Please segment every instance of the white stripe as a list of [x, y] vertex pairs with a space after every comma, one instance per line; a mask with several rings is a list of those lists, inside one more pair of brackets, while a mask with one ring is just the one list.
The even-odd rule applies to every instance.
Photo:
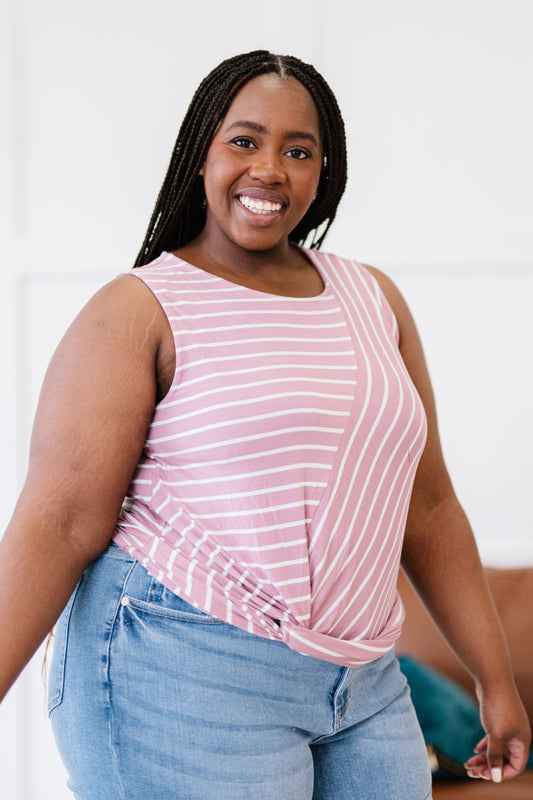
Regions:
[[[309, 317], [311, 320], [319, 316], [339, 315], [339, 309], [334, 305], [330, 305], [330, 307], [305, 309], [290, 308], [255, 308], [249, 313], [255, 319], [262, 316], [274, 316], [276, 320], [285, 316], [292, 317], [296, 316]], [[194, 314], [182, 313], [175, 316], [169, 315], [169, 321], [193, 321], [205, 319], [212, 319], [228, 317], [235, 317], [239, 321], [245, 318], [242, 308], [237, 309], [221, 310]], [[186, 304], [186, 301], [181, 300], [176, 302], [169, 301], [165, 303], [165, 308], [170, 309], [175, 307], [179, 308]], [[270, 321], [264, 323], [270, 325]]]
[[[289, 471], [318, 469], [329, 473], [331, 466], [319, 463], [304, 463], [294, 463], [284, 464], [277, 467], [270, 467], [267, 469], [250, 471], [238, 474], [229, 473], [224, 475], [212, 476], [196, 480], [192, 479], [175, 481], [165, 480], [164, 482], [167, 487], [176, 487], [210, 485], [236, 481], [242, 481], [243, 479], [266, 476], [277, 476]], [[322, 482], [315, 484], [321, 486], [326, 485]]]
[[[204, 307], [218, 306], [222, 305], [227, 306], [230, 301], [232, 305], [248, 305], [256, 299], [245, 295], [240, 297], [231, 297], [229, 300], [226, 296], [219, 299], [201, 297], [202, 292], [195, 290], [194, 295], [201, 296], [196, 300], [189, 297], [181, 301], [189, 306], [200, 306]], [[266, 304], [273, 304], [279, 301], [282, 296], [265, 294], [261, 299]], [[320, 296], [315, 298], [283, 298], [285, 299], [316, 300], [320, 300]], [[224, 293], [231, 294], [233, 290], [229, 289]], [[217, 287], [217, 295], [222, 293]], [[207, 290], [207, 295], [213, 291]], [[180, 306], [179, 301], [175, 305]], [[158, 292], [154, 292], [157, 297]], [[165, 292], [159, 292], [160, 295]]]
[[[309, 312], [310, 322], [304, 320], [300, 323], [291, 323], [280, 321], [268, 321], [268, 330], [279, 328], [283, 330], [302, 330], [309, 331], [310, 329], [314, 331], [321, 330], [326, 331], [341, 328], [346, 328], [346, 324], [344, 320], [322, 324], [316, 324], [314, 313]], [[202, 328], [193, 328], [187, 331], [188, 336], [202, 335], [207, 333], [213, 336], [225, 332], [232, 331], [255, 330], [264, 331], [265, 323], [258, 323], [254, 315], [254, 321], [249, 323], [244, 323], [240, 322], [234, 325], [211, 326]], [[316, 341], [336, 341], [335, 339], [331, 340], [327, 337], [316, 339]], [[241, 337], [236, 341], [241, 343]], [[342, 340], [349, 340], [348, 336]], [[295, 341], [302, 341], [299, 338]], [[176, 318], [181, 321], [181, 317]]]
[[[255, 365], [251, 364], [244, 369], [227, 370], [205, 374], [184, 381], [180, 381], [179, 388], [180, 391], [192, 385], [221, 377], [225, 378], [238, 375], [250, 375], [254, 373], [267, 372], [272, 370], [272, 365]], [[336, 364], [314, 364], [311, 366], [305, 365], [305, 369], [309, 372], [323, 373], [325, 374], [329, 371], [335, 371], [339, 372], [344, 371], [351, 376], [356, 369], [357, 371], [357, 365], [353, 365], [340, 366]], [[304, 365], [301, 362], [297, 363], [282, 363], [276, 365], [276, 371], [285, 370], [293, 371], [302, 369]], [[163, 401], [158, 405], [158, 409], [165, 409], [167, 404]], [[329, 381], [329, 377], [325, 377], [323, 381]]]
[[230, 530], [223, 531], [215, 529], [205, 529], [206, 535], [212, 535], [222, 539], [229, 537], [241, 535], [246, 535], [264, 533], [272, 533], [276, 534], [280, 531], [304, 526], [305, 524], [309, 524], [310, 520], [306, 518], [284, 523], [278, 523], [274, 525], [264, 526], [255, 526], [248, 528], [233, 528]]
[[259, 569], [264, 570], [266, 565], [269, 570], [276, 569], [285, 568], [289, 566], [293, 566], [307, 563], [307, 557], [296, 559], [292, 559], [273, 563], [257, 562], [250, 562], [247, 566], [253, 569]]
[[276, 581], [276, 587], [280, 587], [298, 584], [301, 583], [309, 583], [309, 576], [304, 576], [293, 578], [281, 581]]
[[[264, 457], [280, 454], [287, 454], [291, 452], [304, 452], [321, 451], [331, 453], [337, 450], [336, 446], [322, 445], [294, 445], [290, 446], [245, 454], [216, 460], [211, 460], [186, 464], [187, 471], [194, 469], [224, 465], [252, 460], [258, 460]], [[142, 468], [153, 469], [156, 467], [164, 472], [167, 471], [174, 472], [180, 469], [174, 465], [158, 464], [154, 462], [151, 464], [147, 464]], [[329, 469], [331, 463], [325, 462], [322, 466]]]
[[[184, 398], [178, 398], [166, 403], [160, 403], [157, 408], [160, 410], [181, 405], [195, 404], [200, 399], [214, 395], [220, 395], [222, 392], [246, 390], [263, 386], [271, 386], [277, 384], [286, 384], [292, 387], [295, 381], [294, 376], [290, 376], [254, 381], [233, 385], [218, 386], [188, 396]], [[313, 377], [297, 377], [298, 384], [309, 384], [316, 385], [324, 384], [328, 386], [340, 386], [353, 389], [357, 384], [355, 380], [344, 380], [334, 379], [330, 377], [325, 378]], [[334, 397], [349, 398], [351, 399], [353, 395], [331, 395]], [[248, 370], [244, 371], [240, 373], [249, 374]], [[209, 378], [215, 377], [211, 374]]]
[[[301, 502], [294, 502], [280, 505], [270, 505], [263, 507], [258, 507], [251, 510], [247, 509], [236, 511], [219, 511], [209, 514], [200, 513], [194, 518], [204, 521], [211, 519], [231, 519], [244, 516], [252, 518], [256, 516], [262, 516], [282, 510], [287, 510], [291, 508], [301, 508]], [[317, 506], [320, 502], [319, 499], [314, 500], [308, 499], [305, 505], [309, 507]], [[324, 481], [324, 486], [327, 484]]]
[[[318, 343], [330, 346], [336, 343], [351, 341], [349, 336], [335, 337], [324, 337], [318, 338], [307, 336], [308, 337], [268, 336], [258, 336], [260, 337], [248, 338], [240, 337], [234, 340], [227, 340], [222, 338], [217, 341], [197, 342], [186, 345], [182, 344], [179, 349], [181, 354], [199, 349], [206, 350], [212, 348], [237, 346], [241, 348], [250, 345], [278, 342], [289, 345], [293, 343]], [[262, 354], [259, 352], [253, 352], [253, 358]], [[264, 355], [271, 355], [271, 351], [267, 350]], [[246, 353], [244, 357], [250, 357], [250, 353]], [[231, 361], [235, 356], [227, 357]], [[190, 362], [193, 363], [202, 363], [200, 362]]]
[[[306, 647], [320, 653], [335, 657], [339, 657], [340, 655], [339, 650], [342, 649], [342, 646], [336, 649], [326, 648], [313, 641], [310, 641], [305, 635], [301, 635], [292, 627], [290, 636], [306, 645]], [[388, 652], [390, 650], [390, 646], [382, 647], [365, 643], [357, 642], [357, 647], [369, 652], [380, 653]]]
[[[289, 491], [293, 489], [309, 488], [313, 487], [320, 488], [324, 488], [328, 483], [324, 481], [307, 481], [288, 484], [283, 484], [279, 486], [270, 486], [261, 488], [253, 487], [246, 491], [240, 492], [229, 492], [221, 494], [210, 494], [201, 496], [187, 497], [187, 503], [201, 503], [207, 501], [215, 501], [227, 499], [232, 500], [263, 495], [268, 495], [275, 493]], [[201, 518], [201, 511], [196, 517]]]
[[264, 544], [252, 546], [250, 545], [226, 545], [225, 549], [228, 553], [241, 552], [251, 553], [254, 552], [262, 552], [278, 550], [301, 546], [305, 546], [307, 542], [306, 537], [294, 540], [270, 544]]
[[168, 457], [183, 455], [214, 449], [218, 451], [223, 447], [246, 442], [253, 442], [263, 439], [274, 438], [278, 439], [290, 434], [302, 432], [309, 433], [325, 433], [342, 434], [343, 428], [337, 428], [314, 426], [299, 426], [277, 430], [279, 431], [268, 431], [260, 434], [238, 437], [216, 442], [211, 442], [198, 446], [186, 448], [164, 454]]
[[[314, 358], [330, 358], [339, 359], [342, 357], [353, 358], [354, 354], [351, 350], [317, 351], [310, 352], [306, 349], [303, 351], [293, 350], [257, 352], [253, 354], [253, 358], [271, 358], [274, 362], [281, 358], [305, 355], [305, 359]], [[187, 364], [187, 368], [191, 370], [196, 367], [224, 362], [231, 363], [251, 358], [251, 353], [240, 353], [238, 354], [205, 358], [191, 361]], [[332, 369], [338, 369], [338, 366], [333, 366]], [[296, 365], [301, 368], [302, 363]], [[278, 364], [276, 364], [276, 369], [278, 368]], [[221, 374], [230, 374], [225, 372]], [[272, 365], [268, 368], [272, 369]]]
[[[147, 440], [148, 444], [153, 445], [186, 437], [192, 437], [204, 432], [230, 426], [240, 427], [248, 423], [271, 419], [276, 419], [288, 417], [296, 415], [309, 414], [313, 416], [347, 417], [348, 411], [339, 411], [325, 410], [308, 407], [302, 407], [300, 408], [293, 408], [282, 411], [278, 410], [268, 413], [239, 418], [236, 420], [231, 419], [219, 421], [202, 426], [177, 433], [172, 436], [159, 437], [154, 439], [150, 436]], [[312, 430], [311, 425], [303, 430]], [[277, 429], [271, 433], [280, 433]]]
[[[290, 391], [266, 395], [258, 397], [252, 397], [220, 403], [196, 409], [186, 413], [156, 421], [151, 424], [151, 429], [169, 424], [173, 424], [197, 416], [205, 415], [224, 409], [256, 404], [260, 406], [265, 403], [281, 399], [287, 399], [292, 397], [305, 399], [316, 398], [339, 400], [352, 400], [352, 395], [346, 395], [316, 392], [309, 392], [301, 391]], [[347, 415], [348, 411], [337, 411], [326, 409], [319, 409], [320, 413], [342, 414]], [[276, 412], [267, 416], [276, 416], [281, 413], [293, 413], [292, 410], [282, 408], [279, 412]], [[235, 418], [235, 424], [239, 424], [241, 418]]]

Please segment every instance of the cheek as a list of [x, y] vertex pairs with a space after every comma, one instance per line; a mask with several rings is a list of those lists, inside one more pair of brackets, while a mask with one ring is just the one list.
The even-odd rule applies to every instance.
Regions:
[[298, 192], [303, 202], [307, 202], [311, 203], [317, 193], [320, 180], [320, 172], [314, 172], [314, 173], [301, 178], [298, 182]]
[[215, 193], [225, 192], [231, 185], [234, 179], [234, 171], [228, 163], [227, 159], [221, 159], [214, 154], [204, 165], [202, 171], [204, 179], [204, 184], [206, 195]]
[[204, 177], [208, 176], [216, 177], [232, 171], [234, 167], [232, 158], [228, 153], [226, 148], [220, 143], [215, 140], [210, 145], [202, 170]]

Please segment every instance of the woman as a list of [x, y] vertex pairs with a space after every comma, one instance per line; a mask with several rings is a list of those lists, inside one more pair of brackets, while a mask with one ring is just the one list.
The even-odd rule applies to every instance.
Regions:
[[0, 626], [2, 646], [0, 689], [3, 695], [60, 614], [48, 693], [51, 719], [75, 796], [84, 800], [166, 798], [246, 800], [346, 800], [350, 798], [420, 800], [431, 797], [431, 782], [422, 737], [393, 651], [404, 614], [395, 587], [400, 560], [443, 631], [476, 680], [486, 737], [469, 763], [470, 775], [500, 781], [523, 770], [529, 743], [528, 722], [515, 689], [503, 636], [489, 597], [471, 530], [448, 479], [439, 443], [432, 392], [417, 333], [407, 307], [393, 284], [377, 270], [318, 252], [344, 190], [346, 165], [343, 123], [331, 90], [311, 66], [259, 50], [224, 62], [202, 82], [187, 113], [134, 272], [116, 279], [91, 300], [69, 329], [49, 367], [36, 417], [28, 478], [2, 546]]

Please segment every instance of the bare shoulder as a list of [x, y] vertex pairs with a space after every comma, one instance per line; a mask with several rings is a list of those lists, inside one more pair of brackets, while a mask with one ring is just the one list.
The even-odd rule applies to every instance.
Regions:
[[45, 429], [63, 430], [69, 424], [71, 430], [76, 430], [81, 419], [88, 430], [87, 419], [118, 420], [121, 426], [126, 418], [133, 416], [140, 418], [142, 427], [150, 419], [155, 403], [165, 392], [167, 382], [165, 364], [172, 366], [173, 352], [168, 320], [157, 300], [144, 283], [129, 276], [121, 276], [102, 287], [86, 304], [77, 315], [61, 340], [48, 367], [42, 389], [36, 420], [36, 429], [42, 439]]
[[[149, 288], [140, 280], [131, 274], [126, 274], [111, 281], [96, 292], [79, 314], [77, 319], [99, 322], [100, 326], [106, 325], [115, 327], [128, 323], [131, 333], [142, 332], [146, 335], [147, 330], [145, 326], [147, 322], [151, 321], [148, 330], [156, 336], [160, 328], [164, 330], [165, 315], [158, 301]], [[144, 331], [138, 329], [139, 324], [144, 327]]]
[[106, 284], [93, 296], [76, 317], [60, 345], [64, 352], [76, 351], [82, 359], [85, 355], [92, 359], [100, 350], [104, 351], [109, 367], [114, 366], [122, 359], [134, 363], [154, 366], [158, 387], [157, 394], [160, 399], [167, 391], [172, 379], [175, 361], [174, 341], [168, 320], [158, 300], [145, 283], [131, 273], [119, 277]]

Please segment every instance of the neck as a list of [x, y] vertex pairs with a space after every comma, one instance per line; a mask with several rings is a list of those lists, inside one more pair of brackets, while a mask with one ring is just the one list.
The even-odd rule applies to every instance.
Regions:
[[300, 253], [297, 247], [291, 244], [288, 239], [283, 240], [271, 248], [264, 250], [243, 248], [222, 235], [211, 235], [206, 226], [199, 236], [183, 248], [196, 258], [202, 260], [203, 264], [236, 274], [247, 275], [256, 275], [261, 273], [265, 270], [274, 269], [278, 270], [289, 269], [294, 265], [295, 255]]
[[298, 247], [287, 240], [272, 249], [262, 251], [248, 250], [235, 245], [227, 246], [227, 242], [221, 242], [219, 246], [203, 233], [174, 254], [201, 269], [231, 282], [264, 292], [283, 296], [312, 297], [321, 294], [324, 287], [320, 275], [304, 253]]

